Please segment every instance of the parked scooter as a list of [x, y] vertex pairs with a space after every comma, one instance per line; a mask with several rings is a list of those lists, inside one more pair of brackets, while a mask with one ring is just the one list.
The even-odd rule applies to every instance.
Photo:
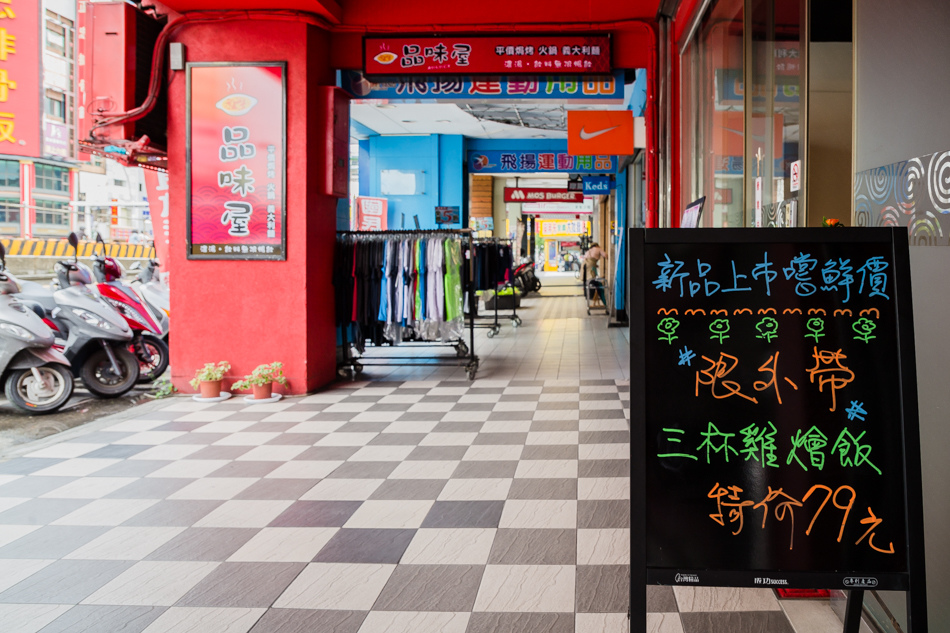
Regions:
[[131, 284], [132, 288], [137, 292], [161, 327], [163, 332], [163, 340], [168, 344], [170, 317], [170, 295], [168, 286], [160, 278], [159, 270], [160, 262], [150, 258], [145, 268], [137, 261], [130, 266], [130, 271], [138, 271], [138, 275]]
[[167, 369], [169, 361], [169, 348], [162, 338], [164, 331], [157, 320], [149, 311], [138, 293], [120, 280], [123, 276], [122, 267], [113, 257], [104, 255], [105, 244], [100, 235], [96, 234], [97, 251], [94, 255], [93, 269], [97, 282], [95, 287], [100, 297], [119, 312], [132, 330], [132, 341], [130, 349], [139, 360], [139, 382], [150, 382], [158, 379]]
[[534, 261], [530, 258], [524, 258], [522, 262], [513, 272], [515, 287], [521, 291], [524, 297], [531, 291], [538, 292], [541, 288], [541, 282], [534, 273]]
[[20, 282], [5, 269], [5, 249], [0, 243], [0, 378], [3, 382], [7, 399], [16, 407], [30, 414], [49, 413], [57, 410], [68, 401], [73, 391], [73, 379], [67, 358], [55, 348], [53, 332], [35, 312], [33, 308], [21, 303], [15, 296], [20, 290]]
[[[92, 283], [92, 275], [88, 267], [78, 262], [78, 251], [72, 261], [65, 260], [57, 262], [54, 268], [59, 289], [51, 292], [36, 282], [21, 281], [21, 298], [39, 303], [45, 311], [47, 324], [53, 326], [58, 342], [71, 365], [74, 376], [80, 378], [86, 388], [95, 395], [104, 398], [113, 398], [123, 395], [133, 388], [139, 376], [138, 359], [129, 350], [132, 338], [132, 332], [123, 317], [103, 299], [92, 293], [86, 285]], [[69, 242], [75, 250], [78, 246], [78, 238], [71, 232]]]

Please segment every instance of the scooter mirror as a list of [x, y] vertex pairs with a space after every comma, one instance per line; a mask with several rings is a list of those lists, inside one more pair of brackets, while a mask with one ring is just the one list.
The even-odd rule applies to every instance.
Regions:
[[97, 232], [96, 235], [95, 241], [100, 244], [104, 244], [104, 241], [100, 233]]
[[2, 243], [0, 243], [0, 270], [1, 270], [6, 267], [5, 266], [5, 256], [6, 252], [4, 247]]
[[78, 261], [78, 245], [79, 241], [77, 236], [75, 232], [71, 232], [68, 237], [68, 242], [74, 249], [74, 261]]

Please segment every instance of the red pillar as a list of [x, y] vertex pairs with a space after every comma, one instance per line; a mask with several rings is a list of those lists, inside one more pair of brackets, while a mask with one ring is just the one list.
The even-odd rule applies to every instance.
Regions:
[[224, 62], [285, 61], [287, 65], [287, 221], [287, 260], [281, 262], [186, 259], [186, 72], [170, 70], [168, 132], [170, 200], [170, 242], [169, 263], [173, 328], [171, 350], [172, 380], [185, 394], [192, 391], [187, 383], [204, 363], [226, 360], [233, 366], [228, 381], [250, 373], [258, 364], [283, 361], [291, 393], [302, 393], [332, 381], [335, 375], [336, 343], [333, 308], [332, 271], [336, 199], [321, 193], [319, 183], [324, 182], [323, 164], [315, 153], [325, 146], [326, 133], [318, 113], [317, 87], [335, 84], [330, 65], [326, 32], [298, 21], [255, 21], [253, 12], [250, 19], [184, 26], [173, 38], [185, 45], [187, 62]]

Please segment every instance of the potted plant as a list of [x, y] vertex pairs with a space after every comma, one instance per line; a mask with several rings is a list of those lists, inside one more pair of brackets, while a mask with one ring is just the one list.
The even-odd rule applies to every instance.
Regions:
[[251, 389], [255, 400], [262, 400], [272, 398], [273, 383], [278, 383], [285, 387], [290, 384], [284, 375], [282, 370], [283, 364], [279, 362], [274, 362], [270, 364], [263, 364], [254, 369], [250, 375], [246, 375], [243, 379], [234, 383], [233, 388], [236, 390], [246, 390]]
[[190, 385], [196, 390], [199, 391], [202, 398], [217, 398], [221, 395], [222, 389], [222, 381], [227, 371], [230, 371], [230, 364], [226, 361], [221, 361], [216, 364], [212, 363], [208, 363], [202, 368], [196, 371], [195, 377], [190, 381]]

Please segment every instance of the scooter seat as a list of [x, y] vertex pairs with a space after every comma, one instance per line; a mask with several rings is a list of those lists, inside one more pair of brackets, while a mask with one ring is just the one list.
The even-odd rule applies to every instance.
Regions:
[[51, 313], [56, 307], [56, 303], [51, 291], [36, 282], [25, 280], [20, 280], [21, 292], [17, 294], [17, 298], [24, 302], [30, 301], [38, 303], [47, 313]]
[[44, 307], [37, 301], [26, 299], [21, 296], [18, 301], [26, 308], [31, 310], [35, 313], [42, 318], [46, 318], [48, 314]]

